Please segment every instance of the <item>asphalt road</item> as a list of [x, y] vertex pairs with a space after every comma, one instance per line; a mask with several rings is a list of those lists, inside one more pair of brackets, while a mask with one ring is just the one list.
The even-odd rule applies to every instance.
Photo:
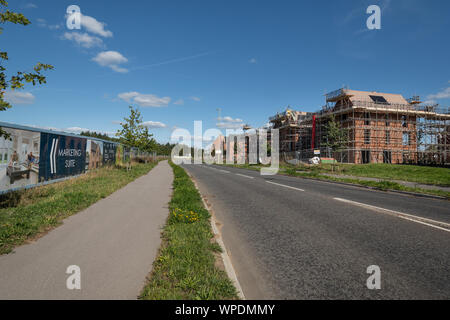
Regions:
[[[436, 224], [426, 224], [414, 217], [401, 218], [394, 215], [399, 212], [446, 223], [450, 223], [450, 202], [446, 201], [378, 191], [357, 187], [285, 176], [262, 176], [256, 171], [220, 166], [196, 165], [183, 165], [194, 178], [202, 194], [210, 205], [218, 222], [221, 233], [245, 296], [248, 299], [450, 299], [450, 233]], [[378, 265], [381, 271], [381, 290], [369, 290], [365, 284], [369, 276], [366, 272], [369, 265]]]
[[[146, 175], [139, 178], [106, 198], [99, 201], [85, 210], [64, 220], [63, 224], [35, 242], [16, 248], [14, 253], [0, 256], [0, 299], [136, 299], [143, 287], [161, 243], [160, 233], [169, 213], [168, 206], [172, 190], [171, 186], [173, 178], [172, 170], [166, 161], [160, 163]], [[68, 290], [67, 281], [72, 274], [66, 273], [68, 267], [76, 264], [80, 269], [80, 289]]]

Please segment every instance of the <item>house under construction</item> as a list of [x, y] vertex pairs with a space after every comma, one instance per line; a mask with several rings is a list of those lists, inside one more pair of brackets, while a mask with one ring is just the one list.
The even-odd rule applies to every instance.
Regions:
[[288, 107], [285, 112], [279, 113], [269, 118], [269, 122], [272, 124], [272, 128], [279, 129], [279, 141], [280, 139], [279, 147], [281, 153], [289, 153], [297, 151], [301, 149], [300, 132], [300, 124], [304, 121], [314, 113], [308, 112], [295, 111]]
[[[342, 162], [349, 163], [405, 163], [450, 164], [450, 108], [436, 105], [423, 105], [417, 97], [406, 100], [403, 95], [351, 90], [342, 88], [326, 95], [326, 105], [318, 112], [310, 113], [287, 110], [283, 113], [270, 118], [273, 128], [279, 129], [280, 141], [280, 152], [291, 155], [296, 158], [305, 159], [311, 157], [320, 150], [321, 156], [333, 157]], [[347, 137], [345, 145], [337, 152], [333, 152], [326, 146], [327, 137], [327, 125], [333, 115], [340, 128], [345, 129]]]

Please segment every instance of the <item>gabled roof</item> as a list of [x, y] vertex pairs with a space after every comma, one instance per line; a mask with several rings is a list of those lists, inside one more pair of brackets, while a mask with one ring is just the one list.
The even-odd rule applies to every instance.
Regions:
[[406, 99], [400, 94], [383, 93], [372, 91], [360, 91], [356, 90], [344, 89], [345, 95], [349, 96], [350, 101], [355, 102], [353, 101], [369, 102], [373, 102], [381, 104], [403, 104], [407, 105], [408, 103]]

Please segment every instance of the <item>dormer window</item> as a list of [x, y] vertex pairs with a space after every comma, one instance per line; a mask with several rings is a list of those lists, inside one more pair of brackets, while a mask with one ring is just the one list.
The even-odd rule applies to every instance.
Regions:
[[372, 100], [374, 102], [378, 104], [389, 104], [386, 99], [382, 96], [369, 95], [369, 96]]

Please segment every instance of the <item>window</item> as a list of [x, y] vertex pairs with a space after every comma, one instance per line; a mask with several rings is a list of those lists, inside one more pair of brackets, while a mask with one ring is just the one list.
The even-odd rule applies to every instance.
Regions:
[[385, 134], [385, 141], [386, 145], [390, 144], [390, 131], [386, 131]]
[[373, 101], [376, 103], [383, 104], [388, 104], [387, 100], [382, 96], [378, 96], [370, 95], [369, 96], [372, 100]]
[[407, 132], [403, 132], [403, 136], [402, 143], [403, 141], [403, 146], [406, 146], [410, 144], [409, 133]]
[[370, 144], [370, 129], [365, 129], [364, 132], [364, 143], [366, 144]]
[[407, 129], [408, 125], [407, 121], [407, 117], [406, 115], [402, 115], [402, 127], [406, 127]]
[[361, 153], [361, 161], [363, 164], [367, 164], [370, 163], [370, 151], [368, 150], [362, 150]]
[[383, 151], [383, 163], [388, 163], [388, 164], [392, 163], [392, 156], [390, 151]]
[[365, 125], [370, 125], [370, 113], [365, 113], [364, 115], [365, 121]]
[[385, 126], [390, 126], [389, 115], [390, 114], [386, 114], [385, 117]]

